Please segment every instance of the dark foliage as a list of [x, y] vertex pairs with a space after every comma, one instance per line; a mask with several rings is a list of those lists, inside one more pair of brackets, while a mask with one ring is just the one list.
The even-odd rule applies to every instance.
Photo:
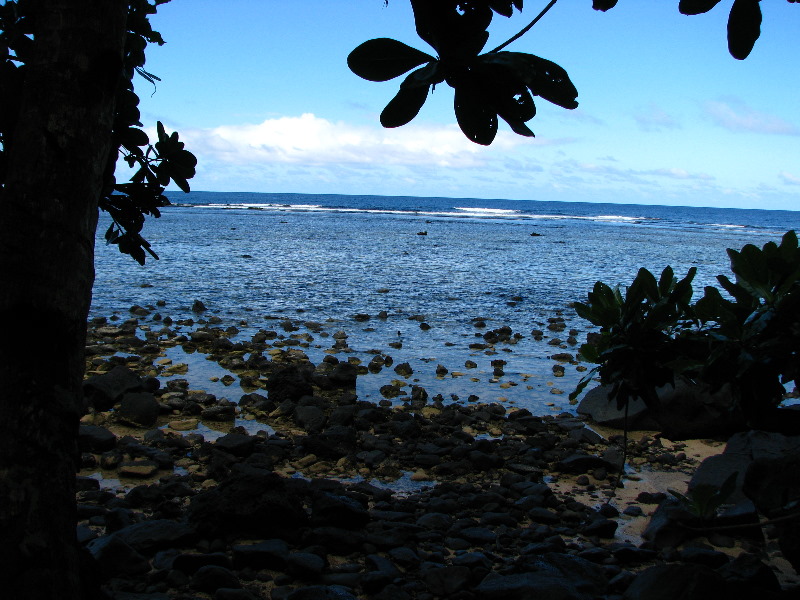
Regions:
[[[558, 0], [551, 0], [533, 21], [500, 47], [482, 54], [489, 35], [487, 30], [495, 13], [510, 18], [515, 9], [522, 11], [524, 0], [411, 0], [418, 36], [434, 49], [435, 57], [398, 41], [386, 38], [372, 39], [358, 46], [348, 57], [348, 66], [356, 75], [371, 81], [387, 81], [415, 69], [403, 80], [397, 93], [380, 114], [380, 123], [389, 129], [407, 124], [417, 116], [432, 89], [443, 81], [454, 89], [454, 109], [458, 124], [467, 138], [478, 144], [490, 145], [496, 136], [499, 118], [505, 121], [516, 134], [531, 137], [535, 136], [527, 124], [536, 114], [535, 95], [564, 108], [577, 108], [577, 91], [563, 67], [534, 55], [501, 50], [527, 32]], [[728, 23], [728, 42], [730, 53], [738, 60], [748, 56], [760, 34], [761, 20], [760, 0], [734, 0]], [[682, 14], [693, 15], [709, 12], [721, 0], [680, 0], [679, 9]], [[593, 0], [592, 8], [604, 12], [616, 6], [618, 0]]]
[[625, 294], [598, 281], [585, 303], [575, 304], [578, 314], [601, 328], [600, 335], [582, 347], [581, 352], [586, 359], [599, 365], [581, 383], [571, 397], [576, 397], [595, 374], [613, 386], [611, 395], [620, 407], [636, 396], [653, 406], [657, 404], [656, 388], [673, 381], [677, 375], [718, 388], [728, 384], [737, 401], [736, 407], [751, 426], [758, 427], [783, 400], [786, 384], [800, 381], [800, 250], [796, 233], [789, 230], [778, 244], [770, 241], [761, 248], [748, 244], [740, 251], [728, 250], [734, 281], [723, 275], [717, 277], [722, 290], [708, 285], [700, 299], [691, 305], [693, 268], [684, 279], [677, 281], [668, 266], [658, 280], [643, 268]]
[[[147, 43], [164, 44], [161, 35], [152, 29], [149, 19], [166, 0], [130, 0], [127, 24], [128, 32], [115, 102], [116, 106], [112, 143], [116, 151], [109, 154], [105, 183], [99, 202], [99, 208], [109, 213], [113, 222], [104, 236], [108, 243], [117, 245], [120, 251], [130, 255], [141, 264], [145, 263], [146, 252], [157, 259], [149, 244], [141, 235], [146, 216], [160, 217], [159, 208], [170, 204], [163, 191], [172, 180], [185, 193], [190, 190], [188, 182], [195, 174], [196, 157], [186, 150], [177, 133], [167, 134], [161, 122], [157, 124], [158, 139], [153, 145], [143, 130], [138, 107], [139, 99], [134, 90], [133, 78], [137, 74], [154, 86], [159, 78], [144, 70]], [[0, 7], [0, 121], [0, 186], [6, 179], [6, 152], [14, 145], [13, 134], [19, 109], [20, 90], [25, 76], [25, 66], [32, 43], [34, 12], [31, 3], [25, 0], [8, 1]], [[114, 174], [119, 155], [136, 171], [128, 183], [117, 183]]]
[[474, 0], [470, 2], [411, 0], [418, 36], [433, 48], [437, 58], [397, 41], [385, 38], [369, 40], [355, 49], [348, 57], [348, 65], [355, 74], [370, 81], [387, 81], [414, 69], [402, 82], [398, 92], [381, 113], [380, 121], [384, 127], [396, 127], [407, 124], [418, 114], [432, 87], [443, 82], [454, 88], [454, 110], [460, 129], [471, 141], [487, 146], [494, 140], [498, 127], [498, 117], [507, 122], [514, 132], [524, 136], [534, 135], [526, 123], [536, 115], [536, 108], [533, 97], [539, 96], [562, 107], [572, 109], [577, 107], [577, 92], [564, 69], [552, 62], [533, 55], [514, 52], [502, 52], [500, 48], [481, 54], [489, 36], [487, 29], [496, 13], [510, 18], [514, 9], [522, 10], [522, 0]]

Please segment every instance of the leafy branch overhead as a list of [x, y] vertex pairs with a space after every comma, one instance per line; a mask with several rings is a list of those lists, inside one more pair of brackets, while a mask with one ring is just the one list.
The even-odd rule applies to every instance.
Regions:
[[[454, 89], [454, 111], [459, 126], [468, 139], [483, 146], [491, 144], [497, 133], [499, 116], [518, 134], [529, 137], [535, 136], [527, 124], [536, 114], [535, 95], [564, 108], [577, 108], [577, 90], [562, 67], [548, 60], [531, 54], [502, 51], [506, 46], [526, 33], [558, 0], [551, 0], [532, 22], [509, 40], [491, 51], [481, 54], [489, 37], [488, 28], [495, 13], [510, 18], [515, 10], [522, 11], [524, 0], [410, 0], [414, 15], [417, 35], [436, 51], [434, 56], [390, 38], [376, 38], [363, 43], [351, 52], [347, 60], [349, 68], [357, 75], [370, 81], [384, 82], [408, 73], [401, 83], [398, 91], [381, 113], [380, 122], [384, 127], [393, 128], [407, 124], [417, 116], [432, 89], [443, 81]], [[728, 46], [733, 57], [743, 59], [748, 56], [760, 34], [762, 17], [759, 0], [734, 0], [728, 22]], [[679, 12], [688, 15], [705, 13], [715, 7], [721, 0], [679, 0]], [[592, 8], [604, 12], [616, 6], [618, 0], [592, 0]]]
[[148, 16], [155, 13], [158, 6], [170, 0], [132, 0], [130, 4], [123, 70], [116, 100], [116, 112], [112, 135], [114, 145], [129, 167], [136, 169], [129, 182], [118, 184], [113, 175], [117, 157], [116, 152], [109, 155], [108, 178], [98, 207], [109, 213], [113, 222], [104, 235], [108, 244], [116, 244], [121, 252], [130, 255], [141, 264], [145, 264], [146, 252], [158, 260], [157, 255], [141, 235], [146, 215], [160, 217], [160, 208], [171, 204], [163, 192], [172, 180], [186, 194], [191, 190], [187, 181], [195, 175], [196, 157], [186, 150], [177, 133], [167, 134], [162, 123], [157, 123], [157, 141], [151, 145], [149, 137], [143, 130], [138, 107], [139, 99], [134, 91], [133, 80], [136, 73], [155, 86], [158, 77], [144, 70], [147, 43], [165, 44], [161, 35], [153, 30]]
[[[133, 80], [137, 73], [154, 86], [158, 77], [144, 70], [147, 43], [165, 44], [161, 35], [152, 29], [148, 16], [156, 13], [157, 7], [170, 0], [129, 0], [126, 40], [115, 100], [115, 112], [112, 135], [113, 151], [109, 154], [103, 191], [97, 207], [109, 213], [113, 221], [105, 235], [106, 241], [144, 265], [146, 253], [158, 258], [141, 234], [146, 215], [160, 217], [159, 208], [170, 204], [163, 191], [171, 181], [185, 192], [189, 192], [188, 180], [195, 175], [196, 159], [179, 140], [177, 133], [167, 134], [161, 122], [157, 124], [158, 141], [152, 144], [140, 121], [139, 98], [134, 90]], [[20, 93], [26, 74], [26, 66], [32, 44], [34, 4], [20, 0], [0, 4], [0, 186], [6, 179], [6, 152], [14, 144], [13, 135], [19, 110]], [[136, 172], [128, 183], [117, 183], [114, 174], [119, 155]]]
[[348, 65], [355, 74], [370, 81], [387, 81], [413, 70], [402, 82], [398, 92], [381, 113], [380, 121], [384, 127], [396, 127], [407, 124], [419, 113], [432, 87], [444, 81], [454, 89], [454, 109], [459, 126], [469, 140], [487, 146], [494, 140], [498, 127], [498, 117], [507, 122], [514, 132], [524, 136], [534, 135], [526, 123], [536, 115], [536, 108], [533, 97], [538, 96], [565, 108], [577, 108], [577, 91], [563, 68], [552, 62], [531, 54], [495, 50], [481, 54], [489, 36], [487, 29], [495, 12], [510, 17], [514, 8], [522, 10], [522, 0], [475, 0], [471, 2], [411, 0], [418, 35], [435, 50], [437, 58], [393, 39], [380, 38], [367, 41], [352, 51], [348, 58]]

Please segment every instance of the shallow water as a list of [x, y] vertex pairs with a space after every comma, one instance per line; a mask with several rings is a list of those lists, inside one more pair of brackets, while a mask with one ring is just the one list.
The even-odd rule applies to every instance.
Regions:
[[[380, 387], [395, 379], [424, 386], [431, 395], [479, 396], [481, 401], [504, 401], [529, 408], [539, 414], [570, 408], [565, 399], [580, 377], [575, 365], [567, 364], [564, 378], [553, 377], [551, 354], [578, 350], [565, 342], [569, 329], [578, 329], [580, 341], [590, 325], [578, 319], [567, 305], [584, 299], [596, 280], [626, 285], [642, 265], [657, 273], [669, 263], [680, 277], [692, 266], [698, 267], [695, 290], [715, 283], [715, 275], [729, 272], [725, 249], [778, 239], [786, 229], [800, 226], [800, 213], [486, 200], [247, 194], [198, 193], [177, 199], [192, 203], [165, 208], [161, 219], [149, 221], [143, 233], [162, 258], [143, 267], [98, 240], [93, 315], [127, 318], [130, 305], [155, 306], [160, 299], [166, 305], [157, 311], [174, 319], [190, 317], [193, 300], [202, 299], [211, 314], [240, 329], [239, 337], [248, 339], [257, 329], [273, 330], [284, 336], [307, 333], [314, 339], [297, 345], [316, 363], [333, 350], [333, 333], [345, 330], [351, 352], [335, 354], [341, 360], [353, 357], [367, 364], [377, 350], [390, 354], [395, 365], [408, 361], [415, 373], [406, 380], [389, 369], [359, 377], [358, 397], [378, 401]], [[188, 362], [190, 386], [237, 402], [242, 389], [209, 381], [225, 373], [217, 364], [171, 349], [167, 355], [175, 362]], [[515, 345], [499, 344], [493, 354], [468, 348], [484, 332], [506, 325], [522, 336]], [[567, 329], [536, 342], [530, 334], [561, 312]], [[505, 359], [504, 376], [494, 377], [492, 360]], [[284, 321], [293, 322], [298, 331], [284, 331]], [[437, 365], [447, 367], [448, 375], [437, 377]], [[370, 315], [368, 322], [352, 319], [358, 313]], [[485, 319], [485, 329], [475, 328], [474, 319]], [[478, 363], [475, 369], [464, 368], [467, 359]], [[391, 342], [402, 342], [400, 350], [388, 347]], [[418, 314], [431, 329], [422, 329]], [[100, 233], [109, 225], [101, 218]], [[561, 345], [549, 345], [557, 337]]]

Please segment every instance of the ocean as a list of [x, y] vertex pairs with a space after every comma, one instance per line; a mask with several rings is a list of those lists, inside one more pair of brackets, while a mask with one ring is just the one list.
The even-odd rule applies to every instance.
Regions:
[[[220, 316], [223, 328], [234, 324], [240, 331], [232, 339], [248, 339], [257, 330], [273, 330], [302, 349], [314, 363], [335, 352], [333, 333], [345, 332], [349, 351], [335, 353], [339, 359], [367, 363], [378, 351], [391, 354], [395, 365], [408, 361], [414, 374], [404, 379], [388, 368], [359, 377], [359, 398], [381, 401], [380, 388], [394, 380], [424, 386], [431, 396], [440, 394], [448, 401], [465, 402], [469, 396], [526, 407], [536, 413], [573, 410], [566, 398], [581, 376], [582, 364], [552, 360], [553, 354], [575, 354], [590, 327], [569, 308], [573, 301], [583, 301], [597, 279], [613, 285], [628, 285], [642, 265], [658, 275], [667, 264], [681, 277], [692, 266], [698, 269], [694, 290], [715, 284], [717, 274], [730, 274], [726, 249], [778, 240], [789, 229], [800, 229], [800, 212], [582, 203], [436, 198], [291, 194], [194, 192], [171, 194], [161, 219], [149, 219], [142, 233], [161, 258], [142, 267], [104, 242], [102, 235], [110, 221], [101, 214], [96, 255], [96, 278], [91, 316], [129, 318], [131, 305], [153, 306], [163, 317], [188, 318], [194, 301], [201, 300], [209, 309], [203, 317]], [[169, 359], [188, 363], [191, 386], [237, 401], [243, 390], [214, 381], [224, 373], [220, 366], [177, 349], [170, 350]], [[516, 336], [491, 348], [477, 348], [486, 332], [509, 326]], [[554, 319], [563, 319], [564, 330], [547, 329]]]

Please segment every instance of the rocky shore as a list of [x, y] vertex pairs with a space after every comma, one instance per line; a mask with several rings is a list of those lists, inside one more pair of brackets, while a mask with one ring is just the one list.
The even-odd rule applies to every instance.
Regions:
[[[237, 327], [215, 316], [184, 320], [180, 332], [152, 309], [133, 307], [130, 319], [90, 321], [87, 349], [86, 410], [80, 431], [82, 469], [78, 479], [78, 536], [86, 552], [86, 568], [110, 597], [118, 600], [184, 598], [304, 600], [504, 599], [581, 600], [587, 599], [794, 598], [800, 584], [766, 531], [688, 533], [664, 516], [670, 498], [660, 486], [666, 482], [684, 491], [703, 457], [692, 442], [673, 442], [651, 432], [628, 439], [626, 467], [622, 483], [617, 483], [624, 453], [621, 433], [601, 430], [570, 412], [542, 416], [503, 403], [466, 399], [460, 403], [408, 381], [407, 364], [393, 364], [389, 351], [376, 351], [368, 364], [347, 358], [347, 334], [325, 332], [334, 349], [315, 365], [303, 349], [314, 340], [314, 323], [295, 336], [262, 329], [242, 340]], [[244, 391], [232, 400], [208, 392], [187, 367], [166, 357], [176, 347], [220, 366]], [[375, 403], [355, 394], [359, 376], [389, 368], [398, 376]], [[480, 342], [490, 349], [510, 343], [515, 333], [498, 328]], [[706, 454], [723, 450], [721, 441], [705, 445]]]

